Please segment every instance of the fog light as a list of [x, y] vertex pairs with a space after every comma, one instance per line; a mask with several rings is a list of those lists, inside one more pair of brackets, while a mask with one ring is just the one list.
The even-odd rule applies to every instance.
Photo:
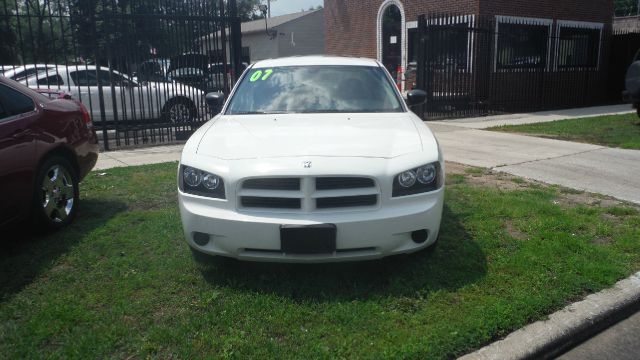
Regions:
[[414, 242], [420, 244], [424, 243], [428, 238], [429, 232], [428, 230], [424, 229], [423, 230], [419, 230], [411, 232], [411, 237]]
[[193, 239], [196, 244], [200, 246], [204, 246], [208, 244], [210, 240], [210, 236], [207, 234], [198, 232], [194, 232], [193, 235]]

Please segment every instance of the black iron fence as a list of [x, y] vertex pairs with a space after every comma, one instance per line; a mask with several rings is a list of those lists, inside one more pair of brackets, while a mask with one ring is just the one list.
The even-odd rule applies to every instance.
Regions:
[[635, 56], [640, 50], [640, 34], [637, 29], [622, 29], [613, 32], [611, 39], [610, 54], [609, 79], [607, 92], [611, 101], [619, 100], [619, 96], [625, 89], [625, 75]]
[[235, 0], [5, 0], [0, 5], [0, 69], [4, 75], [31, 87], [65, 92], [79, 100], [87, 107], [100, 134], [104, 148], [108, 150], [121, 147], [174, 142], [186, 139], [194, 130], [211, 117], [204, 100], [204, 95], [209, 92], [228, 92], [236, 77], [243, 70], [239, 26]]
[[[434, 14], [419, 17], [417, 35], [409, 47], [415, 47], [417, 56], [415, 80], [410, 78], [416, 88], [426, 90], [428, 102], [419, 112], [427, 119], [476, 116], [505, 113], [537, 111], [597, 105], [621, 100], [621, 89], [613, 89], [610, 78], [611, 50], [616, 38], [612, 38], [610, 29], [601, 24], [508, 17], [463, 16]], [[617, 92], [613, 97], [612, 90]]]

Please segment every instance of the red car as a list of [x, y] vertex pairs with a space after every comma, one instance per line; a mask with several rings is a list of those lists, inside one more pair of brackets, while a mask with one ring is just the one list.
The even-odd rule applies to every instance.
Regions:
[[31, 219], [42, 228], [55, 229], [69, 224], [76, 214], [79, 197], [79, 183], [96, 164], [99, 150], [98, 140], [87, 109], [79, 102], [63, 95], [45, 96], [9, 79], [0, 76], [0, 227], [19, 220]]

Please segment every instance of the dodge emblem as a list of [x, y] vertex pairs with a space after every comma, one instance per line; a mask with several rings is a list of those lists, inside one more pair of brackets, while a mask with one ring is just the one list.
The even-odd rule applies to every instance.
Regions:
[[304, 161], [303, 164], [304, 168], [311, 168], [312, 166], [312, 162], [310, 161]]

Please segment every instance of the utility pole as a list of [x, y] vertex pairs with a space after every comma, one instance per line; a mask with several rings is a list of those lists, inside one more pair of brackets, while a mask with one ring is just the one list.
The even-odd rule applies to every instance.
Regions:
[[[271, 16], [271, 2], [274, 1], [274, 2], [277, 0], [267, 0], [267, 17], [270, 18]], [[639, 1], [640, 3], [640, 0]]]

